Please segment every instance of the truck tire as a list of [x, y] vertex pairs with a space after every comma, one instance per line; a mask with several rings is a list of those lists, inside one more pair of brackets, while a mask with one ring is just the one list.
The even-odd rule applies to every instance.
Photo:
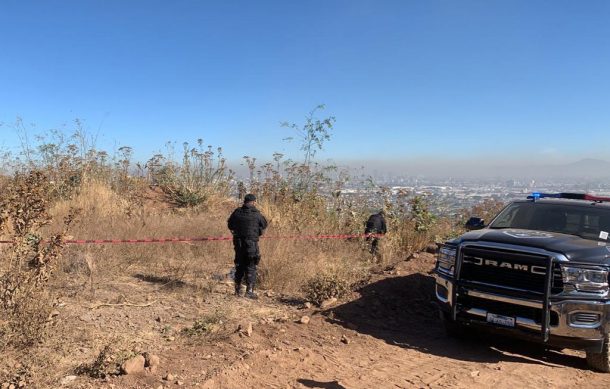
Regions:
[[450, 315], [444, 312], [440, 312], [440, 316], [443, 323], [446, 334], [450, 337], [461, 339], [468, 336], [468, 328], [464, 325], [453, 320]]
[[601, 352], [586, 352], [586, 358], [588, 366], [596, 370], [603, 372], [610, 373], [610, 341], [608, 337], [605, 338]]

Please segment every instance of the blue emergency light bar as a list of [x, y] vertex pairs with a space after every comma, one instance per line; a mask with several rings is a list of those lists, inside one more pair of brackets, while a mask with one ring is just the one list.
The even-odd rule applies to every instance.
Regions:
[[556, 193], [552, 194], [546, 193], [535, 192], [531, 195], [526, 198], [531, 199], [535, 201], [542, 198], [554, 198], [565, 199], [582, 200], [598, 202], [610, 202], [610, 197], [594, 196], [594, 195], [579, 193]]

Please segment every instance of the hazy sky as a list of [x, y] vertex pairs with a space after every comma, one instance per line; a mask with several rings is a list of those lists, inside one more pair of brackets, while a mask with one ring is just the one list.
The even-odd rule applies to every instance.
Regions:
[[480, 156], [519, 161], [572, 160], [585, 156], [605, 159], [610, 145], [610, 1], [485, 1], [386, 1], [328, 0], [320, 1], [72, 0], [37, 1], [5, 0], [0, 3], [0, 118], [1, 148], [14, 149], [18, 142], [10, 125], [18, 116], [37, 127], [30, 132], [40, 132], [81, 118], [91, 132], [99, 132], [98, 147], [105, 148], [130, 144], [139, 156], [149, 156], [169, 141], [195, 141], [198, 137], [215, 146], [222, 146], [230, 159], [252, 154], [264, 160], [277, 150], [297, 157], [298, 146], [281, 141], [292, 133], [278, 125], [280, 121], [302, 122], [306, 112], [321, 102], [328, 106], [324, 114], [337, 116], [333, 138], [319, 157], [340, 160], [415, 158], [472, 159]]

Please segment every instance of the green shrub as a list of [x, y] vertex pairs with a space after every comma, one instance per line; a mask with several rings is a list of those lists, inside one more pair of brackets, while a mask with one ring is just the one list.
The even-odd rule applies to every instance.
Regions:
[[429, 208], [429, 204], [423, 196], [416, 196], [409, 200], [409, 204], [411, 208], [411, 219], [414, 223], [415, 231], [420, 232], [428, 232], [435, 222], [436, 218], [430, 213]]

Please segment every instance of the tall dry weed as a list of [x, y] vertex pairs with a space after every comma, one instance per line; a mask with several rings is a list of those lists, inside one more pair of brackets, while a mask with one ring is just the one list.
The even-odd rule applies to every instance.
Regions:
[[61, 232], [46, 237], [41, 230], [52, 221], [48, 211], [49, 203], [50, 183], [47, 177], [39, 171], [33, 171], [27, 174], [17, 174], [5, 190], [3, 197], [0, 201], [0, 227], [2, 234], [10, 243], [4, 247], [0, 261], [0, 308], [2, 320], [0, 324], [0, 347], [10, 344], [19, 347], [32, 345], [39, 340], [42, 335], [48, 313], [48, 309], [46, 284], [55, 268], [64, 246], [63, 239], [74, 218], [74, 212], [68, 212]]

